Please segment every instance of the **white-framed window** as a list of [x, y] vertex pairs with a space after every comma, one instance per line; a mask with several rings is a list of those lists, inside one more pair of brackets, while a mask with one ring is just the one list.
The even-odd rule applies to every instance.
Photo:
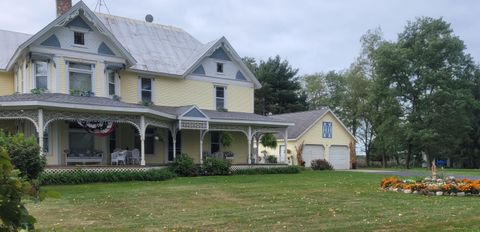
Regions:
[[152, 102], [152, 85], [153, 83], [151, 78], [140, 78], [140, 93], [141, 101], [146, 102]]
[[85, 33], [83, 32], [74, 31], [74, 44], [77, 45], [85, 45]]
[[216, 65], [216, 69], [217, 73], [224, 73], [224, 64], [220, 62], [217, 62]]
[[34, 64], [34, 68], [35, 84], [35, 88], [40, 89], [48, 89], [48, 62], [44, 61], [35, 61]]
[[226, 108], [225, 105], [225, 97], [226, 87], [224, 86], [215, 86], [215, 105], [217, 110], [222, 110]]
[[323, 122], [322, 126], [323, 138], [332, 138], [332, 122]]
[[89, 64], [77, 63], [73, 62], [69, 62], [69, 89], [75, 91], [88, 91], [93, 92], [92, 81], [93, 83], [93, 77], [92, 79], [93, 71], [93, 65]]
[[117, 95], [116, 88], [117, 88], [116, 83], [116, 76], [114, 71], [112, 70], [107, 70], [107, 74], [108, 88], [108, 96]]

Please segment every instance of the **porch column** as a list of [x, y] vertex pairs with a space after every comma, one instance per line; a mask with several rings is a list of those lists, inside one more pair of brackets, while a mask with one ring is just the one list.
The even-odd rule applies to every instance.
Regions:
[[288, 159], [287, 156], [288, 145], [287, 147], [288, 143], [288, 128], [285, 128], [284, 137], [284, 145], [285, 147], [284, 152], [284, 156], [287, 162]]
[[259, 158], [259, 136], [257, 135], [255, 136], [256, 144], [256, 153], [255, 156], [256, 154], [256, 159]]
[[200, 152], [200, 164], [203, 164], [203, 138], [204, 133], [201, 129], [200, 132], [200, 150], [199, 148]]
[[249, 126], [248, 129], [248, 133], [247, 137], [248, 143], [248, 164], [252, 164], [252, 141], [251, 143], [252, 139], [252, 133], [251, 126]]
[[38, 136], [39, 141], [38, 141], [40, 149], [40, 155], [42, 155], [44, 151], [44, 145], [43, 141], [44, 137], [44, 130], [43, 109], [39, 109], [38, 112], [38, 126], [37, 130]]
[[141, 151], [141, 163], [140, 161], [141, 166], [145, 166], [146, 162], [145, 164], [145, 119], [143, 115], [142, 115], [140, 119], [140, 133]]

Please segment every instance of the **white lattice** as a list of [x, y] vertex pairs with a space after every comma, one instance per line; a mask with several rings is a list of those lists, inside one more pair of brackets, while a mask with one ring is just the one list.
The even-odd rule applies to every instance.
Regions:
[[44, 128], [45, 130], [50, 123], [57, 120], [75, 121], [79, 120], [88, 121], [104, 121], [122, 123], [127, 123], [132, 125], [136, 127], [140, 132], [140, 116], [130, 115], [113, 114], [109, 114], [89, 112], [79, 112], [57, 111], [44, 111]]
[[198, 121], [184, 120], [180, 120], [180, 128], [183, 129], [190, 129], [203, 130], [207, 130], [209, 127], [208, 122], [204, 121]]
[[74, 173], [82, 171], [83, 172], [92, 172], [96, 173], [111, 172], [127, 172], [125, 171], [134, 172], [141, 172], [153, 169], [162, 169], [167, 167], [165, 166], [146, 167], [130, 166], [118, 166], [96, 167], [84, 167], [78, 166], [70, 167], [65, 167], [51, 168], [47, 168], [43, 171], [48, 174], [63, 173]]
[[0, 110], [0, 119], [23, 119], [31, 121], [37, 129], [38, 131], [38, 110], [30, 110], [26, 109], [24, 110]]

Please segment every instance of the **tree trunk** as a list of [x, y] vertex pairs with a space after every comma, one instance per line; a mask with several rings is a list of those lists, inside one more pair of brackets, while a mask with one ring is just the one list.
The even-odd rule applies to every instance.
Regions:
[[408, 143], [407, 153], [406, 162], [406, 169], [410, 169], [410, 165], [412, 154], [412, 144], [410, 143]]

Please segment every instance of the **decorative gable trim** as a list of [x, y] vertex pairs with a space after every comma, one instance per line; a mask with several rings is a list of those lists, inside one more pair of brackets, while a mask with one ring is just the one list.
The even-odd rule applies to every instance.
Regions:
[[82, 0], [77, 3], [71, 9], [53, 21], [22, 44], [18, 47], [8, 64], [6, 70], [12, 70], [16, 60], [21, 56], [25, 49], [44, 35], [52, 29], [56, 27], [64, 27], [73, 20], [78, 17], [81, 16], [85, 23], [89, 24], [92, 29], [94, 29], [105, 36], [110, 39], [115, 48], [119, 50], [121, 54], [127, 61], [127, 66], [132, 66], [137, 62], [132, 55], [128, 51], [115, 37], [108, 29], [100, 20], [86, 5]]
[[230, 58], [222, 47], [220, 47], [216, 49], [209, 57], [215, 59], [228, 61], [232, 61], [231, 60]]
[[53, 35], [48, 38], [43, 42], [42, 41], [41, 45], [53, 47], [59, 48], [61, 47], [60, 42], [57, 36], [55, 34]]
[[184, 112], [178, 117], [181, 120], [193, 120], [208, 121], [209, 119], [209, 117], [196, 106], [192, 106]]
[[93, 30], [92, 29], [80, 16], [77, 16], [77, 17], [70, 21], [66, 26], [69, 27], [76, 27], [85, 29], [89, 30]]
[[192, 73], [194, 74], [201, 75], [206, 75], [203, 65], [200, 64]]
[[98, 53], [100, 54], [107, 55], [115, 55], [111, 49], [103, 42], [99, 45], [98, 49]]
[[246, 81], [246, 79], [244, 75], [243, 75], [241, 71], [237, 71], [235, 79], [238, 80]]

